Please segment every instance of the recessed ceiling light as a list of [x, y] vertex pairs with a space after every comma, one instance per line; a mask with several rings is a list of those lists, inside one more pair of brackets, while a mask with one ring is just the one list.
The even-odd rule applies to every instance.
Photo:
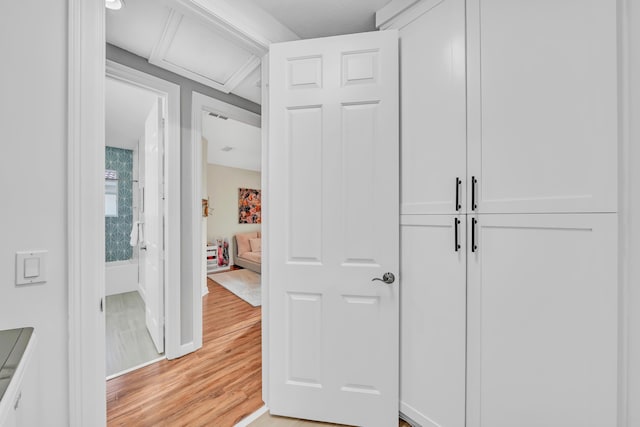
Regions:
[[105, 0], [105, 7], [112, 10], [118, 10], [124, 7], [124, 0]]

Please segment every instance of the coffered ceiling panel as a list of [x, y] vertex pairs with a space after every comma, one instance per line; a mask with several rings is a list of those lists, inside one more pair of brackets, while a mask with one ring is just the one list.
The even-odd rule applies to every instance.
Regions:
[[149, 62], [180, 74], [227, 93], [231, 92], [234, 88], [260, 65], [260, 58], [248, 47], [244, 47], [235, 40], [217, 28], [202, 21], [182, 14], [176, 10], [172, 10], [168, 17], [164, 32], [150, 55]]

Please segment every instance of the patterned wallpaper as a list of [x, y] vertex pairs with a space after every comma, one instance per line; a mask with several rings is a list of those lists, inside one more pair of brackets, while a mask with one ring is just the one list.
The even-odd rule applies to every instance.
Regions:
[[133, 214], [133, 190], [132, 186], [133, 164], [133, 151], [110, 147], [106, 147], [106, 154], [105, 169], [118, 171], [118, 217], [105, 217], [105, 223], [106, 262], [132, 259], [133, 249], [130, 245], [130, 233], [132, 228]]

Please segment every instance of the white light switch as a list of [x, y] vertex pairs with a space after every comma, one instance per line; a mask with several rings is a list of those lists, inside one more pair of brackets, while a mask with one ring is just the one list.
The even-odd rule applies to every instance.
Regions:
[[40, 276], [40, 259], [36, 257], [33, 257], [24, 259], [24, 278], [34, 278]]
[[46, 255], [48, 252], [44, 250], [39, 250], [35, 251], [16, 252], [16, 285], [20, 285], [46, 282]]

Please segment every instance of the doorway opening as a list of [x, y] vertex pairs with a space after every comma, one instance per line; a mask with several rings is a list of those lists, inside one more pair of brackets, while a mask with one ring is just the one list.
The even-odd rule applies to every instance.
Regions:
[[164, 358], [164, 289], [163, 230], [164, 206], [162, 202], [164, 182], [164, 124], [166, 97], [131, 82], [107, 76], [105, 83], [105, 190], [105, 324], [106, 374], [109, 379]]

